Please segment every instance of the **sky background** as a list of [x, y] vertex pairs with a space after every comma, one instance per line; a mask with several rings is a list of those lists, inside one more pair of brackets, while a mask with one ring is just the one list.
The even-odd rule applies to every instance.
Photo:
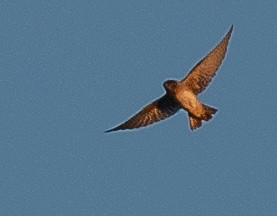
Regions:
[[[0, 161], [0, 215], [55, 215], [136, 216], [231, 215], [277, 215], [277, 86], [277, 4], [276, 0], [260, 1], [96, 1], [41, 1], [11, 1], [0, 3]], [[203, 102], [218, 108], [218, 112], [210, 122], [195, 132], [190, 131], [186, 112], [181, 111], [169, 119], [144, 129], [104, 134], [105, 130], [117, 125], [138, 111], [145, 105], [163, 94], [162, 84], [167, 78], [181, 79], [210, 50], [218, 43], [232, 24], [234, 28], [227, 55], [212, 84], [200, 97]]]

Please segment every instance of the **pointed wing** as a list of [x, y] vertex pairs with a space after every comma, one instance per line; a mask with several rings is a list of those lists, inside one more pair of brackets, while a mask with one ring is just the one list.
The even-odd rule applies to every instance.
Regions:
[[132, 129], [147, 126], [154, 123], [164, 119], [173, 115], [180, 109], [179, 105], [169, 96], [166, 93], [165, 95], [145, 107], [135, 115], [125, 122], [118, 126], [114, 128], [110, 129], [104, 132], [118, 131], [116, 130], [119, 130]]
[[227, 49], [228, 43], [232, 33], [233, 27], [232, 25], [231, 27], [225, 36], [217, 46], [204, 57], [201, 61], [197, 63], [184, 79], [180, 83], [183, 84], [193, 91], [196, 95], [204, 91], [215, 75], [223, 60], [225, 56]]

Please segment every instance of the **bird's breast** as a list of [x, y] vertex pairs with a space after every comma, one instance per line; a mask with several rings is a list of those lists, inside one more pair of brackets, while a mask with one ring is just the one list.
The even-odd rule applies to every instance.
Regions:
[[186, 90], [182, 90], [184, 91], [177, 91], [176, 93], [176, 97], [177, 101], [181, 104], [184, 109], [188, 111], [191, 111], [200, 105], [200, 102], [194, 93], [191, 92]]

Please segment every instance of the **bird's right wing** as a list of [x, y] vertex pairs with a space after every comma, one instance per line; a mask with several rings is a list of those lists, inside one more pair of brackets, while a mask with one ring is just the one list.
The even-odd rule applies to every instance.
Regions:
[[176, 103], [169, 95], [165, 94], [165, 95], [158, 99], [153, 102], [145, 107], [135, 115], [125, 122], [118, 126], [114, 128], [110, 129], [104, 132], [118, 131], [116, 130], [119, 130], [132, 129], [147, 126], [154, 123], [164, 119], [173, 115], [180, 109], [179, 104]]

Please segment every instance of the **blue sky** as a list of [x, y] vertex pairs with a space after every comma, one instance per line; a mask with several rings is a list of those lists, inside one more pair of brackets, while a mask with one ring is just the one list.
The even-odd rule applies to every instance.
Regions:
[[[275, 94], [277, 79], [277, 22], [277, 1], [99, 1], [4, 1], [0, 2], [0, 63], [1, 67], [0, 86], [0, 132], [0, 215], [193, 215], [275, 215], [277, 211], [277, 145], [276, 122], [277, 98]], [[227, 55], [212, 84], [200, 97], [203, 102], [218, 108], [218, 112], [210, 122], [195, 132], [190, 131], [186, 113], [181, 111], [171, 118], [149, 127], [137, 130], [105, 134], [104, 131], [122, 122], [163, 93], [162, 83], [167, 79], [181, 79], [211, 49], [221, 40], [232, 23], [234, 28]]]

